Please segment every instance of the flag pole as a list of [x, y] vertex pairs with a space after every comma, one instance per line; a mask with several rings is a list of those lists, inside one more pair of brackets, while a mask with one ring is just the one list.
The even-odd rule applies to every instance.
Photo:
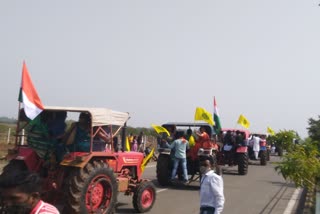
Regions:
[[19, 134], [20, 130], [19, 132], [20, 127], [19, 123], [20, 117], [21, 102], [19, 100], [18, 111], [18, 116], [17, 120], [16, 131], [15, 136], [16, 134], [15, 141], [15, 145], [17, 145], [18, 141], [18, 137], [17, 136], [21, 135]]

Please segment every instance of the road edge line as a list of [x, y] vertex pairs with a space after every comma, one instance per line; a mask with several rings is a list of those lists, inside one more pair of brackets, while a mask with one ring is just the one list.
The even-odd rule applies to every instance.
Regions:
[[168, 190], [166, 187], [165, 189], [161, 189], [156, 191], [158, 193]]
[[288, 203], [288, 204], [283, 214], [289, 214], [293, 213], [293, 208], [294, 210], [295, 205], [299, 200], [302, 192], [302, 188], [296, 188]]

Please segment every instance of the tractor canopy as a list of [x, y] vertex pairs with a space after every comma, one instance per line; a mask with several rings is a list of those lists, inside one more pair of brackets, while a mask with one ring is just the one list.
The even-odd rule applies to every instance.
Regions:
[[247, 140], [250, 136], [250, 134], [249, 130], [238, 129], [226, 128], [222, 128], [222, 132], [226, 132], [229, 131], [234, 132], [238, 131], [242, 133], [244, 133], [245, 140], [246, 138]]
[[170, 131], [168, 132], [172, 131], [183, 132], [185, 135], [185, 131], [188, 129], [197, 130], [201, 127], [204, 127], [208, 135], [211, 137], [216, 134], [213, 128], [210, 124], [202, 122], [168, 122], [164, 124], [161, 126], [165, 128]]
[[45, 106], [44, 111], [58, 111], [79, 112], [86, 112], [90, 113], [92, 122], [92, 127], [101, 126], [112, 125], [123, 126], [125, 122], [126, 123], [129, 118], [129, 113], [116, 111], [110, 109], [104, 108], [95, 108], [75, 107], [69, 107], [49, 106]]

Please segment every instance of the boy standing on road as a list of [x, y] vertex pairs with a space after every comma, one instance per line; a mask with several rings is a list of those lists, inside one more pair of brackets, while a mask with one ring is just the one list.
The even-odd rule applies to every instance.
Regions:
[[188, 181], [187, 163], [186, 156], [186, 152], [189, 148], [189, 143], [183, 136], [183, 134], [179, 133], [177, 135], [178, 139], [174, 140], [172, 144], [170, 146], [167, 142], [166, 144], [168, 148], [174, 149], [175, 152], [174, 157], [174, 164], [172, 172], [171, 180], [173, 180], [175, 178], [179, 163], [181, 163], [184, 177], [184, 183], [187, 183]]
[[202, 175], [200, 187], [200, 214], [219, 214], [222, 212], [224, 205], [225, 197], [224, 199], [223, 186], [223, 181], [222, 177], [216, 174], [213, 169], [214, 169], [214, 162], [213, 158], [208, 158], [200, 163], [200, 172]]

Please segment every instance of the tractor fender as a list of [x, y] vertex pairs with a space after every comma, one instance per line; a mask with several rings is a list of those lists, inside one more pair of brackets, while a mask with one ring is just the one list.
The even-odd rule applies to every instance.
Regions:
[[82, 152], [71, 152], [73, 153], [68, 153], [68, 154], [63, 157], [65, 158], [61, 161], [60, 165], [65, 166], [69, 166], [73, 167], [84, 168], [87, 164], [92, 158], [94, 156], [90, 153]]
[[10, 151], [6, 158], [8, 160], [15, 160], [24, 162], [29, 171], [37, 171], [39, 170], [43, 163], [43, 161], [37, 154], [34, 150], [28, 147], [19, 147], [11, 151]]
[[236, 149], [236, 153], [246, 153], [248, 149], [246, 146], [241, 146]]

